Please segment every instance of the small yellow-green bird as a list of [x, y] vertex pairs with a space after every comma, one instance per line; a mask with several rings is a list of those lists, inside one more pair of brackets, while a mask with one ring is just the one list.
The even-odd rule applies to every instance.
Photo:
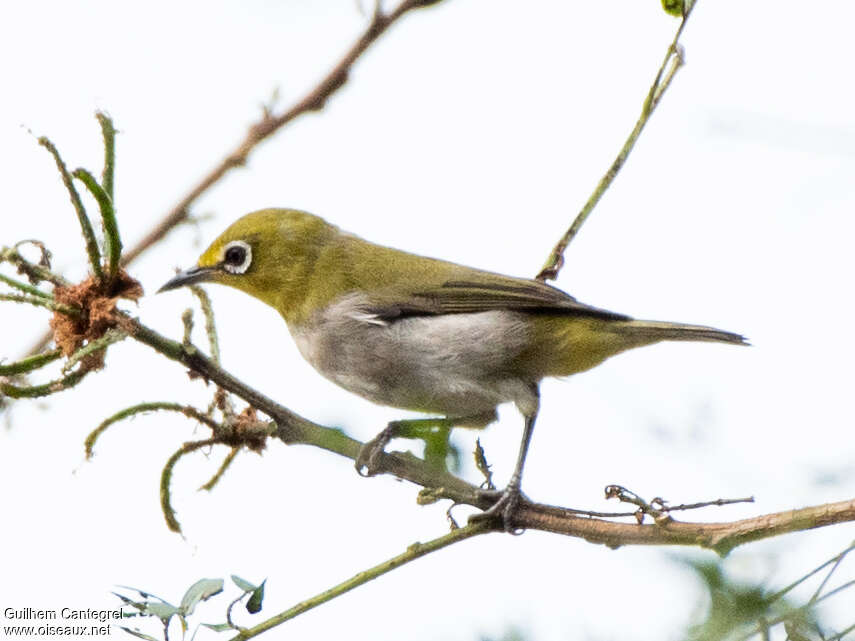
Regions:
[[[538, 281], [501, 275], [370, 243], [306, 212], [288, 209], [267, 209], [244, 215], [221, 234], [200, 257], [197, 264], [169, 280], [160, 291], [200, 282], [220, 283], [242, 290], [275, 308], [285, 320], [302, 355], [320, 373], [342, 387], [379, 404], [438, 415], [438, 419], [426, 419], [436, 425], [482, 427], [495, 420], [497, 405], [513, 401], [525, 419], [523, 436], [514, 473], [504, 491], [494, 493], [496, 500], [486, 515], [503, 517], [506, 529], [512, 529], [514, 508], [519, 501], [522, 471], [539, 405], [538, 383], [544, 378], [566, 376], [589, 369], [625, 350], [668, 340], [707, 341], [747, 345], [744, 336], [704, 326], [640, 320], [581, 303], [563, 291]], [[377, 456], [402, 422], [394, 422], [366, 447], [356, 464], [370, 473]]]

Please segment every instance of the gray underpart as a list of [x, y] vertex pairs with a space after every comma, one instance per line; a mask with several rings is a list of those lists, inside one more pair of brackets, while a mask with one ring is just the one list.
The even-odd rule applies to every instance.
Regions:
[[514, 372], [514, 361], [529, 341], [529, 328], [522, 313], [503, 310], [469, 313], [417, 316], [388, 320], [372, 313], [370, 303], [360, 294], [350, 294], [323, 310], [307, 323], [291, 331], [300, 352], [322, 375], [349, 391], [382, 405], [438, 414], [450, 418], [461, 418], [460, 425], [483, 426], [495, 419], [495, 407], [505, 402], [513, 402], [524, 416], [534, 416], [538, 410], [537, 381], [528, 380]]

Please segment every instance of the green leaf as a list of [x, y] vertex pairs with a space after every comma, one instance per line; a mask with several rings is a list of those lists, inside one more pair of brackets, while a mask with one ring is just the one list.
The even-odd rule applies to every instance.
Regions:
[[258, 612], [262, 609], [262, 603], [264, 596], [264, 590], [266, 579], [252, 592], [252, 594], [246, 605], [246, 609], [250, 614], [254, 614]]
[[233, 574], [231, 577], [232, 580], [238, 588], [244, 592], [252, 592], [257, 589], [258, 586], [255, 585], [238, 576]]
[[214, 624], [206, 623], [202, 623], [201, 625], [218, 632], [226, 631], [235, 629], [230, 624], [226, 623]]
[[144, 604], [143, 614], [154, 616], [158, 618], [166, 624], [172, 616], [180, 613], [180, 609], [168, 603], [153, 603], [149, 602]]
[[661, 0], [663, 9], [665, 10], [665, 12], [673, 16], [682, 17], [684, 9], [684, 0]]
[[198, 603], [207, 599], [223, 591], [224, 581], [221, 579], [201, 579], [196, 582], [187, 590], [182, 598], [179, 609], [184, 616], [190, 616]]

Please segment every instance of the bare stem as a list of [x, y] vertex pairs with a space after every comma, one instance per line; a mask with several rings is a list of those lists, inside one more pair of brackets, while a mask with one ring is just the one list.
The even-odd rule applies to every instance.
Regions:
[[635, 125], [612, 164], [600, 180], [593, 192], [581, 209], [572, 223], [553, 249], [536, 278], [541, 281], [554, 280], [558, 275], [564, 263], [564, 253], [603, 195], [610, 186], [623, 166], [647, 123], [683, 61], [682, 52], [678, 42], [694, 5], [687, 9], [651, 86], [642, 105], [642, 112]]
[[101, 264], [100, 252], [95, 234], [79, 195], [73, 183], [71, 175], [68, 171], [55, 145], [45, 136], [38, 139], [39, 144], [46, 148], [53, 156], [74, 208], [85, 240], [85, 244], [90, 266], [99, 282], [103, 279]]
[[38, 369], [60, 358], [63, 353], [58, 348], [50, 351], [41, 353], [24, 358], [16, 362], [7, 364], [0, 364], [0, 376], [10, 376], [22, 374]]
[[81, 310], [61, 303], [56, 303], [53, 299], [39, 296], [30, 296], [14, 294], [6, 294], [0, 293], [0, 301], [4, 301], [28, 304], [34, 306], [47, 308], [52, 311], [58, 311], [71, 316], [79, 316]]
[[168, 528], [173, 531], [180, 534], [181, 530], [180, 524], [177, 519], [176, 514], [171, 502], [171, 480], [174, 467], [180, 458], [197, 450], [218, 443], [217, 439], [212, 438], [203, 440], [184, 443], [175, 453], [169, 457], [161, 473], [160, 490], [161, 506]]
[[202, 412], [190, 406], [168, 402], [152, 402], [150, 403], [143, 403], [126, 408], [109, 417], [100, 423], [86, 438], [84, 443], [87, 460], [92, 457], [95, 444], [100, 436], [113, 424], [141, 413], [156, 411], [170, 411], [179, 412], [209, 426], [212, 430], [219, 430], [221, 426]]
[[295, 617], [402, 566], [426, 555], [459, 542], [492, 531], [482, 521], [452, 531], [442, 536], [425, 543], [415, 543], [409, 546], [406, 551], [381, 563], [361, 572], [331, 588], [295, 605], [257, 625], [240, 631], [231, 641], [243, 641], [254, 637]]

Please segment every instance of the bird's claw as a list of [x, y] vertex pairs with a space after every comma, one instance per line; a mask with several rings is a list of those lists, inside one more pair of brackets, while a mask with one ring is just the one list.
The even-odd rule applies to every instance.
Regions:
[[355, 460], [355, 467], [359, 475], [365, 477], [369, 477], [378, 473], [379, 469], [379, 458], [384, 452], [384, 448], [394, 436], [394, 429], [391, 423], [373, 439], [365, 443], [360, 450]]
[[475, 514], [468, 518], [470, 522], [475, 521], [501, 519], [504, 531], [514, 535], [521, 535], [525, 528], [515, 527], [513, 521], [519, 504], [523, 497], [520, 487], [510, 483], [504, 490], [479, 490], [479, 497], [490, 499], [495, 501], [492, 506], [480, 513]]

